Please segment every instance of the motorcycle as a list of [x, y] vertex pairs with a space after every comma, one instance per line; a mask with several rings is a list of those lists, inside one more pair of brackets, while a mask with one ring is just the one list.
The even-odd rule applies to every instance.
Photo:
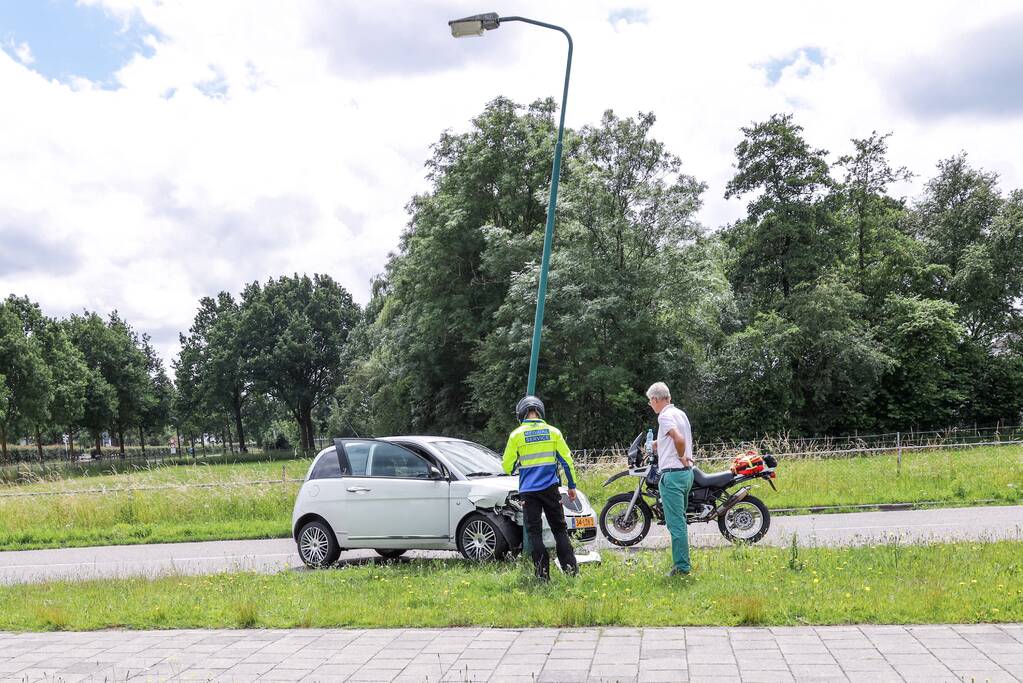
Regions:
[[[756, 479], [764, 479], [777, 491], [773, 481], [778, 460], [772, 455], [766, 453], [755, 457], [763, 460], [754, 467], [708, 474], [694, 466], [693, 471], [694, 478], [686, 512], [687, 524], [717, 522], [720, 533], [731, 542], [752, 544], [762, 539], [770, 527], [770, 511], [761, 500], [750, 494], [751, 486], [744, 486], [733, 492], [729, 490]], [[603, 486], [630, 475], [638, 480], [634, 491], [621, 493], [610, 497], [600, 513], [599, 526], [605, 537], [613, 544], [626, 547], [640, 543], [648, 533], [654, 519], [663, 525], [664, 515], [658, 484], [659, 478], [656, 463], [647, 463], [649, 455], [641, 445], [645, 435], [640, 432], [627, 451], [629, 469], [611, 476]]]

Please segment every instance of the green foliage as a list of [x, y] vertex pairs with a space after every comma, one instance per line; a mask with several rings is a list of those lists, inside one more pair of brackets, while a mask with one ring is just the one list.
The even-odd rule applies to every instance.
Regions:
[[327, 275], [297, 275], [268, 281], [264, 286], [253, 282], [244, 291], [237, 331], [237, 338], [246, 373], [257, 391], [271, 395], [288, 409], [300, 428], [301, 448], [312, 449], [314, 444], [313, 412], [323, 404], [343, 379], [344, 368], [342, 358], [345, 346], [359, 315], [359, 309], [347, 291]]

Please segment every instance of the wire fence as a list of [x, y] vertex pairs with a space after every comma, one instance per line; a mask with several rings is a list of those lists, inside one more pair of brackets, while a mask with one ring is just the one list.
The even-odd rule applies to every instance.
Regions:
[[[771, 453], [780, 459], [829, 459], [891, 454], [901, 457], [902, 453], [926, 450], [949, 450], [988, 446], [1016, 445], [1023, 444], [1023, 425], [999, 426], [987, 428], [949, 428], [941, 430], [896, 432], [860, 435], [811, 437], [794, 437], [787, 435], [767, 435], [744, 441], [724, 441], [705, 443], [694, 442], [694, 458], [700, 463], [718, 464], [728, 462], [751, 449], [761, 453]], [[607, 448], [581, 449], [572, 454], [579, 466], [591, 468], [604, 467], [625, 462], [627, 448], [622, 445]]]
[[[837, 437], [807, 437], [795, 438], [782, 435], [767, 436], [747, 441], [716, 442], [694, 445], [694, 454], [698, 463], [708, 469], [728, 463], [736, 456], [753, 449], [763, 453], [771, 453], [780, 459], [819, 460], [894, 454], [900, 461], [904, 452], [927, 450], [954, 450], [985, 446], [1023, 445], [1023, 425], [980, 429], [951, 428], [943, 430], [898, 432]], [[0, 499], [93, 494], [98, 495], [144, 491], [200, 489], [249, 486], [277, 486], [302, 483], [304, 478], [287, 477], [286, 467], [282, 466], [280, 478], [269, 479], [188, 483], [170, 483], [117, 487], [70, 488], [44, 491], [16, 491], [20, 486], [9, 486], [6, 491], [0, 488]], [[573, 452], [573, 458], [580, 470], [619, 468], [626, 463], [626, 446], [614, 446], [600, 449], [580, 449]], [[141, 467], [134, 472], [146, 471]]]

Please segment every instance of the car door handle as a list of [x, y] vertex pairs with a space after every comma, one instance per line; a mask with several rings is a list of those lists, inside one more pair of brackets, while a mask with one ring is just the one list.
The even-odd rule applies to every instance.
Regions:
[[372, 490], [365, 487], [357, 486], [347, 487], [347, 492], [358, 493], [364, 493], [369, 492]]

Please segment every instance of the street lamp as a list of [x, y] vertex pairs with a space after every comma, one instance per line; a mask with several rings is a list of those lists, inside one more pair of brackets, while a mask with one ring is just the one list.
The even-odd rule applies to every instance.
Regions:
[[568, 51], [560, 119], [554, 156], [550, 193], [547, 211], [545, 235], [531, 349], [527, 394], [535, 394], [535, 388], [547, 283], [562, 152], [562, 146], [573, 46], [572, 38], [564, 28], [551, 24], [517, 16], [500, 17], [495, 13], [485, 13], [454, 20], [448, 22], [453, 36], [457, 38], [462, 37], [482, 36], [485, 31], [496, 29], [504, 22], [518, 21], [561, 32], [568, 39]]

